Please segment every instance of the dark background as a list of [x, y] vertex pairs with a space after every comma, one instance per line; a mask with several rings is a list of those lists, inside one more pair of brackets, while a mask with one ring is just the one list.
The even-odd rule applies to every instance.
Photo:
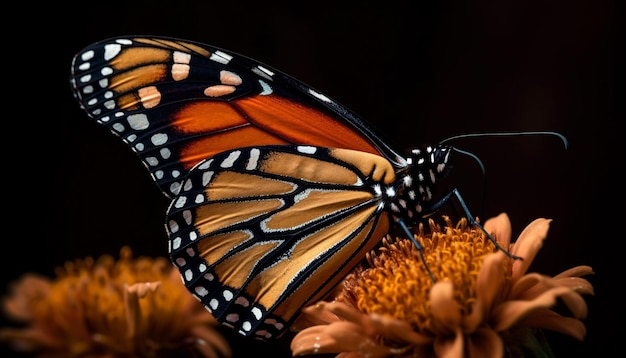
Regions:
[[[606, 355], [622, 345], [624, 311], [621, 290], [623, 228], [619, 225], [624, 218], [622, 176], [624, 154], [618, 126], [617, 85], [618, 9], [615, 1], [484, 1], [378, 2], [374, 5], [333, 2], [226, 1], [170, 1], [81, 2], [70, 5], [19, 3], [5, 12], [5, 22], [14, 20], [15, 28], [5, 28], [4, 69], [4, 105], [5, 187], [8, 193], [2, 254], [2, 287], [25, 271], [52, 275], [54, 267], [72, 259], [109, 253], [117, 255], [120, 246], [130, 244], [136, 255], [167, 255], [167, 241], [163, 225], [167, 203], [131, 151], [109, 132], [88, 119], [71, 96], [68, 80], [72, 56], [92, 42], [119, 35], [163, 35], [204, 42], [246, 55], [292, 75], [354, 110], [402, 147], [408, 148], [463, 133], [541, 130], [562, 132], [570, 141], [567, 151], [555, 137], [482, 138], [458, 140], [454, 144], [479, 156], [486, 167], [486, 178], [471, 159], [457, 156], [449, 184], [458, 187], [475, 215], [485, 219], [506, 210], [512, 220], [515, 234], [536, 217], [553, 217], [549, 237], [530, 269], [553, 275], [576, 265], [592, 265], [596, 275], [589, 277], [597, 292], [589, 298], [588, 334], [584, 342], [547, 332], [556, 357]], [[228, 332], [237, 356], [290, 355], [287, 340], [280, 346], [243, 341]]]

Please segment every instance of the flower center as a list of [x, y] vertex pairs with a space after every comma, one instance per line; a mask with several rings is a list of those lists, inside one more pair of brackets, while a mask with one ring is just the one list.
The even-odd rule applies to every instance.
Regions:
[[[417, 249], [411, 240], [398, 238], [394, 240], [387, 236], [383, 241], [383, 245], [376, 251], [372, 251], [368, 256], [369, 268], [362, 267], [347, 277], [343, 295], [338, 300], [347, 301], [364, 313], [388, 314], [397, 319], [411, 323], [415, 330], [424, 333], [432, 332], [429, 302], [429, 292], [434, 283], [430, 277]], [[452, 281], [454, 288], [454, 297], [465, 314], [469, 314], [472, 306], [476, 299], [476, 282], [484, 256], [498, 250], [480, 229], [467, 226], [467, 219], [461, 219], [455, 227], [447, 216], [443, 216], [446, 225], [442, 228], [429, 219], [430, 233], [425, 233], [424, 226], [420, 224], [416, 236], [417, 241], [422, 245], [424, 258], [427, 264], [437, 281]]]

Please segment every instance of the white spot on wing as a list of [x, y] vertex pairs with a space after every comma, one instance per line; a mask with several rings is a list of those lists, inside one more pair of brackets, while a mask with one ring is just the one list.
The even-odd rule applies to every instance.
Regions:
[[118, 55], [121, 50], [121, 45], [119, 44], [108, 44], [104, 46], [105, 51], [104, 54], [104, 58], [107, 62], [113, 58]]
[[167, 134], [163, 133], [157, 133], [152, 136], [150, 140], [156, 146], [162, 145], [166, 143], [168, 141], [168, 137]]
[[175, 182], [171, 183], [169, 188], [170, 192], [176, 195], [180, 190], [181, 183], [179, 182]]
[[190, 66], [186, 64], [184, 64], [176, 63], [172, 65], [171, 70], [171, 74], [172, 78], [176, 81], [180, 81], [185, 79], [189, 76], [190, 70]]
[[95, 53], [93, 50], [91, 50], [84, 52], [81, 56], [81, 60], [85, 61], [89, 61], [90, 60], [94, 57]]
[[248, 321], [244, 321], [242, 325], [242, 329], [245, 331], [250, 331], [252, 327], [250, 322]]
[[317, 150], [317, 148], [312, 146], [298, 146], [297, 149], [297, 151], [302, 153], [309, 154], [314, 154]]
[[182, 214], [186, 224], [189, 225], [191, 224], [193, 218], [190, 210], [184, 210]]
[[247, 162], [246, 169], [249, 170], [253, 170], [257, 168], [260, 151], [258, 148], [254, 148], [250, 150], [250, 154], [248, 164]]
[[181, 196], [175, 201], [174, 206], [174, 207], [179, 208], [183, 207], [185, 205], [186, 201], [186, 197], [185, 196]]
[[226, 159], [224, 159], [220, 165], [223, 168], [229, 168], [233, 166], [234, 162], [238, 159], [241, 154], [241, 151], [237, 150], [238, 151], [233, 151], [230, 153]]
[[207, 160], [198, 165], [198, 168], [204, 170], [209, 168], [213, 160], [214, 159], [211, 159]]
[[179, 51], [174, 51], [173, 55], [173, 59], [175, 63], [188, 64], [189, 64], [191, 59], [191, 55], [188, 53], [183, 52]]
[[169, 220], [168, 224], [170, 233], [175, 233], [179, 230], [179, 226], [177, 222], [174, 220]]
[[211, 299], [209, 303], [209, 306], [214, 310], [218, 308], [219, 306], [219, 302], [215, 299]]
[[209, 293], [207, 289], [201, 286], [196, 286], [194, 290], [197, 295], [201, 297], [203, 297], [207, 295]]
[[269, 95], [273, 93], [273, 90], [271, 86], [267, 83], [261, 80], [258, 80], [258, 81], [262, 88], [262, 93], [261, 91], [260, 95]]
[[216, 62], [224, 64], [228, 64], [232, 58], [232, 56], [228, 54], [218, 50], [213, 53], [210, 57], [210, 59]]
[[114, 123], [112, 126], [112, 128], [116, 131], [121, 133], [122, 132], [126, 129], [125, 128], [122, 124], [118, 122], [119, 123]]
[[261, 310], [257, 307], [254, 307], [251, 311], [251, 312], [255, 317], [258, 321], [259, 320], [262, 318], [262, 314]]
[[253, 72], [261, 76], [270, 80], [271, 80], [274, 75], [274, 72], [262, 66], [258, 66], [254, 68], [252, 68], [252, 70]]
[[132, 129], [137, 130], [143, 130], [148, 128], [149, 124], [148, 117], [144, 114], [135, 114], [133, 115], [129, 115], [127, 119], [127, 121]]
[[242, 84], [242, 80], [240, 76], [239, 75], [235, 73], [230, 71], [223, 70], [221, 71], [220, 72], [220, 83], [228, 85], [237, 86]]
[[207, 171], [202, 174], [202, 185], [206, 187], [211, 180], [211, 179], [214, 173], [214, 171]]
[[311, 89], [309, 89], [309, 93], [313, 96], [323, 101], [328, 103], [332, 103], [332, 100], [326, 96], [322, 94]]

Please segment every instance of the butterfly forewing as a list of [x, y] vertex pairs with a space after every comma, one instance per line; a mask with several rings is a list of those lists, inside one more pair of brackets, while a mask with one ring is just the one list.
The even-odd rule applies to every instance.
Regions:
[[374, 188], [381, 184], [372, 177], [385, 179], [385, 175], [376, 175], [359, 163], [350, 162], [356, 156], [362, 161], [369, 161], [376, 156], [347, 150], [297, 146], [268, 146], [242, 148], [213, 156], [192, 169], [168, 211], [168, 229], [172, 259], [181, 271], [185, 283], [192, 293], [221, 321], [243, 334], [265, 339], [278, 335], [289, 325], [301, 307], [321, 298], [344, 277], [363, 256], [376, 245], [389, 228], [388, 216], [380, 214], [384, 208], [380, 194]]
[[200, 161], [221, 152], [253, 145], [300, 144], [352, 149], [381, 155], [398, 167], [405, 164], [398, 154], [354, 114], [322, 94], [286, 75], [251, 59], [202, 44], [166, 38], [129, 37], [107, 40], [91, 45], [76, 55], [73, 61], [71, 81], [75, 96], [88, 114], [124, 140], [139, 156], [165, 195], [172, 197], [178, 192], [181, 180], [190, 169]]

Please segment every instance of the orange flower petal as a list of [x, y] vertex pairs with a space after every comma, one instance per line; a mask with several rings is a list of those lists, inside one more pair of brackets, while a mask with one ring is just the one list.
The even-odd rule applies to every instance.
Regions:
[[320, 305], [322, 310], [326, 310], [342, 319], [349, 321], [358, 323], [362, 321], [364, 316], [360, 311], [355, 308], [344, 303], [334, 301], [332, 302], [326, 302], [322, 301], [317, 304]]
[[300, 315], [291, 326], [291, 330], [295, 331], [299, 331], [305, 328], [312, 326], [330, 323], [340, 320], [338, 316], [334, 313], [329, 310], [324, 301], [321, 301], [313, 305], [303, 308]]
[[5, 315], [16, 321], [27, 322], [33, 318], [32, 308], [31, 304], [48, 296], [50, 291], [50, 280], [35, 274], [25, 274], [20, 280], [15, 282], [10, 285], [10, 295], [4, 298], [2, 304], [2, 308]]
[[474, 332], [479, 325], [482, 324], [487, 314], [491, 309], [494, 301], [496, 297], [501, 291], [504, 279], [504, 275], [503, 262], [508, 258], [501, 250], [496, 253], [485, 255], [476, 283], [476, 302], [473, 307], [472, 312], [464, 318], [463, 324], [465, 332]]
[[143, 298], [150, 292], [154, 292], [160, 287], [161, 283], [157, 281], [158, 282], [147, 282], [137, 283], [130, 286], [126, 284], [124, 285], [123, 298], [124, 303], [127, 327], [128, 332], [127, 333], [128, 338], [131, 338], [135, 336], [137, 328], [140, 324], [141, 318], [142, 318], [140, 305], [139, 303], [139, 299]]
[[593, 294], [593, 288], [588, 280], [578, 277], [561, 277], [557, 279], [535, 273], [531, 273], [523, 276], [515, 282], [509, 295], [509, 299], [531, 300], [538, 296], [550, 288], [557, 287], [565, 287], [569, 288], [574, 292], [580, 295], [585, 294]]
[[546, 276], [536, 273], [529, 273], [524, 275], [514, 282], [510, 292], [507, 298], [512, 300], [516, 299], [525, 300], [529, 300], [534, 298], [545, 291], [547, 288], [546, 286], [541, 284]]
[[54, 336], [49, 335], [42, 331], [37, 329], [30, 329], [2, 328], [0, 331], [0, 341], [7, 344], [10, 347], [16, 351], [21, 352], [33, 352], [42, 348], [47, 349], [60, 345]]
[[367, 356], [372, 357], [382, 357], [392, 354], [391, 348], [379, 344], [365, 334], [361, 326], [352, 322], [343, 321], [339, 321], [325, 325], [314, 326], [303, 330], [296, 335], [291, 342], [291, 350], [293, 355], [321, 354], [343, 352], [367, 352]]
[[583, 340], [586, 334], [586, 328], [583, 322], [575, 318], [562, 316], [551, 310], [547, 309], [540, 309], [530, 314], [521, 324], [531, 327], [550, 330], [571, 336], [581, 341]]
[[467, 345], [468, 357], [503, 357], [504, 345], [502, 340], [498, 334], [494, 330], [487, 328], [482, 328], [473, 333], [470, 340], [468, 340]]
[[512, 228], [510, 220], [506, 213], [502, 213], [497, 216], [489, 219], [488, 219], [483, 226], [486, 232], [490, 233], [505, 249], [510, 245], [512, 234]]
[[530, 301], [512, 300], [504, 302], [495, 308], [491, 316], [493, 329], [498, 332], [509, 329], [510, 328], [533, 311], [542, 308], [549, 308], [554, 306], [558, 297], [572, 293], [571, 289], [564, 287], [557, 287], [548, 290], [536, 298]]
[[565, 288], [569, 289], [562, 294], [561, 293], [560, 298], [565, 304], [575, 318], [582, 319], [586, 318], [588, 313], [588, 307], [585, 301], [581, 295], [577, 292], [567, 287]]
[[543, 244], [543, 241], [547, 236], [549, 225], [553, 221], [549, 219], [539, 218], [530, 223], [522, 232], [513, 246], [511, 250], [511, 254], [522, 257], [524, 260], [515, 260], [512, 267], [512, 278], [516, 279], [520, 277], [525, 273]]
[[218, 335], [214, 329], [204, 326], [197, 325], [191, 329], [192, 336], [196, 338], [195, 348], [207, 358], [230, 357], [232, 356], [232, 352], [230, 346], [226, 340], [222, 335]]
[[589, 266], [583, 265], [578, 266], [574, 267], [562, 272], [554, 277], [556, 278], [569, 277], [578, 277], [590, 275], [594, 273], [592, 268]]
[[435, 353], [437, 357], [446, 358], [454, 358], [463, 357], [464, 341], [464, 337], [462, 333], [458, 329], [452, 340], [449, 336], [438, 336], [435, 341], [433, 346]]
[[433, 338], [415, 331], [408, 322], [399, 320], [394, 318], [375, 314], [370, 314], [369, 318], [374, 325], [377, 332], [378, 332], [383, 336], [395, 342], [412, 344], [417, 345], [422, 345], [432, 343]]
[[454, 287], [452, 283], [448, 281], [442, 281], [434, 284], [431, 289], [430, 294], [431, 310], [433, 317], [433, 326], [438, 330], [453, 332], [458, 329], [461, 321], [461, 308], [454, 298]]
[[555, 285], [572, 288], [571, 289], [580, 294], [588, 294], [593, 295], [594, 291], [593, 287], [589, 281], [585, 279], [578, 277], [562, 277], [564, 278], [552, 279], [555, 283]]

